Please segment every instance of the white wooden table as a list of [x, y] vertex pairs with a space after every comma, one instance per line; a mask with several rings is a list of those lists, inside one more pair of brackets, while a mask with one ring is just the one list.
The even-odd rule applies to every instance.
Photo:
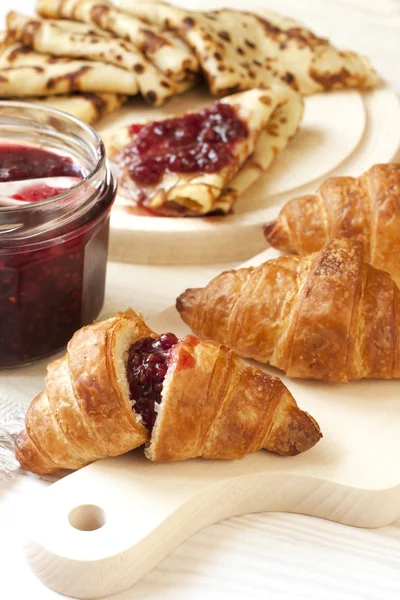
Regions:
[[[224, 599], [329, 600], [389, 600], [400, 598], [400, 523], [378, 530], [360, 530], [304, 516], [283, 514], [257, 514], [228, 520], [208, 528], [191, 538], [135, 587], [117, 596], [114, 600], [220, 600]], [[339, 45], [367, 54], [392, 87], [400, 94], [400, 0], [274, 0], [264, 0], [264, 6], [303, 20], [320, 34], [326, 35]], [[201, 284], [220, 271], [236, 265], [217, 265], [197, 267], [150, 267], [111, 263], [108, 270], [107, 299], [104, 315], [131, 305], [148, 317], [167, 307], [184, 288]], [[30, 498], [49, 483], [32, 477], [22, 476], [0, 482], [0, 598], [6, 600], [45, 600], [61, 597], [42, 586], [25, 565], [21, 550], [19, 518]], [[28, 0], [2, 0], [0, 4], [0, 18], [11, 8], [31, 13], [33, 1]], [[225, 5], [234, 5], [234, 0], [226, 0]]]

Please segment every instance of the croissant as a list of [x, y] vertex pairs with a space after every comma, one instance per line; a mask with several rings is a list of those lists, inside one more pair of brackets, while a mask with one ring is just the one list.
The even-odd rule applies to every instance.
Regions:
[[119, 455], [147, 443], [146, 454], [151, 461], [177, 461], [201, 456], [210, 459], [235, 459], [263, 448], [284, 455], [294, 455], [309, 449], [322, 437], [318, 424], [311, 416], [299, 409], [291, 394], [279, 379], [241, 362], [238, 356], [221, 344], [188, 336], [180, 341], [171, 333], [156, 335], [134, 311], [130, 309], [108, 320], [84, 327], [75, 333], [68, 345], [66, 355], [48, 365], [45, 390], [32, 401], [26, 416], [26, 429], [15, 437], [15, 455], [24, 468], [35, 473], [48, 473], [62, 469], [77, 469], [100, 458]]
[[338, 382], [367, 378], [398, 378], [400, 374], [400, 292], [390, 275], [365, 263], [363, 242], [341, 238], [332, 241], [319, 252], [302, 257], [295, 255], [284, 255], [269, 261], [256, 268], [244, 268], [219, 274], [204, 288], [186, 290], [177, 300], [177, 308], [182, 318], [200, 338], [208, 337], [228, 345], [239, 354], [276, 367], [286, 372], [289, 377], [308, 378]]
[[294, 199], [286, 204], [275, 221], [265, 226], [264, 230], [265, 236], [270, 245], [282, 251], [294, 251], [302, 255], [320, 250], [328, 241], [337, 237], [345, 237], [359, 240], [364, 243], [366, 261], [378, 268], [389, 272], [397, 283], [400, 284], [400, 263], [398, 256], [400, 249], [400, 164], [383, 164], [374, 166], [358, 178], [346, 177], [328, 178], [314, 195], [309, 195]]

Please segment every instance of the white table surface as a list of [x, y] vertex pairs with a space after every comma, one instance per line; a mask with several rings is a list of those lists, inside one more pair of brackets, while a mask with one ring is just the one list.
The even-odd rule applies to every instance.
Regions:
[[[224, 599], [329, 600], [389, 600], [400, 598], [400, 523], [377, 530], [360, 530], [305, 516], [284, 514], [258, 514], [231, 519], [212, 526], [192, 537], [151, 573], [131, 589], [113, 598], [117, 600], [220, 600]], [[328, 36], [337, 44], [366, 54], [389, 83], [400, 95], [400, 0], [263, 0], [263, 6], [303, 20], [319, 34]], [[107, 284], [107, 298], [104, 315], [131, 305], [148, 317], [167, 307], [184, 288], [201, 284], [220, 271], [236, 265], [223, 265], [179, 267], [155, 267], [110, 263]], [[49, 600], [61, 596], [43, 587], [26, 566], [21, 551], [21, 517], [30, 498], [47, 486], [47, 482], [31, 477], [20, 476], [0, 482], [0, 600]], [[32, 13], [33, 0], [0, 0], [0, 19], [10, 8]], [[234, 5], [236, 0], [226, 0], [225, 5]]]

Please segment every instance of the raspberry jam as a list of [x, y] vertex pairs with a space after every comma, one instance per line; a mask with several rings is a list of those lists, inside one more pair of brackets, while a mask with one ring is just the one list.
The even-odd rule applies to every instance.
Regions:
[[141, 415], [145, 426], [151, 431], [154, 425], [157, 413], [156, 404], [160, 404], [164, 378], [165, 378], [168, 368], [168, 361], [171, 350], [178, 342], [177, 337], [171, 333], [167, 333], [155, 338], [148, 337], [140, 340], [130, 347], [127, 365], [127, 374], [131, 400], [134, 401], [134, 410]]
[[233, 106], [217, 102], [211, 107], [202, 111], [143, 125], [135, 124], [130, 127], [130, 133], [133, 137], [132, 144], [125, 148], [120, 157], [120, 167], [126, 167], [130, 177], [139, 186], [156, 186], [166, 172], [192, 173], [196, 172], [215, 173], [234, 161], [233, 148], [237, 142], [248, 137], [248, 129], [246, 123], [239, 118]]
[[[10, 156], [24, 156], [25, 164], [15, 163], [18, 169], [13, 169], [11, 162], [1, 162], [3, 144], [0, 143], [0, 171], [4, 179], [0, 186], [0, 368], [21, 365], [54, 353], [64, 347], [76, 330], [96, 319], [103, 305], [109, 230], [109, 213], [116, 193], [116, 181], [105, 158], [103, 144], [92, 128], [65, 114], [52, 109], [37, 109], [34, 105], [10, 102], [0, 102], [0, 122], [17, 122], [16, 132], [24, 131], [29, 144], [22, 154], [19, 138], [16, 152], [10, 152]], [[1, 198], [1, 186], [13, 187], [12, 177], [23, 176], [30, 179], [17, 193]], [[74, 184], [70, 188], [51, 186], [51, 176], [56, 181], [58, 177], [73, 177]], [[11, 124], [6, 130], [8, 148], [12, 146], [13, 138]], [[40, 147], [32, 148], [35, 135], [40, 139]], [[37, 184], [33, 178], [35, 175], [41, 179]], [[65, 148], [61, 155], [60, 148], [64, 142]], [[40, 167], [38, 156], [44, 158]], [[42, 149], [47, 141], [47, 150]]]
[[[47, 184], [32, 184], [28, 186], [24, 186], [20, 192], [16, 193], [11, 196], [12, 199], [21, 200], [25, 202], [36, 202], [47, 199], [51, 198], [65, 191], [65, 188], [52, 187]], [[1, 206], [1, 199], [0, 204]]]
[[25, 146], [21, 145], [0, 144], [0, 182], [21, 181], [21, 180], [63, 176], [82, 177], [82, 170], [79, 165], [74, 162], [71, 157], [58, 154], [40, 147]]
[[[177, 357], [177, 360], [175, 368], [177, 372], [181, 371], [185, 369], [192, 368], [196, 365], [196, 361], [194, 357], [191, 353], [186, 350], [186, 348], [182, 347]], [[191, 335], [187, 335], [184, 339], [185, 344], [194, 347], [200, 343], [200, 339], [195, 336]]]

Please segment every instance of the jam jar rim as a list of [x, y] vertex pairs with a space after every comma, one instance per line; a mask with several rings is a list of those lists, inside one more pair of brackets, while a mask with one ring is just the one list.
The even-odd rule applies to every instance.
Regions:
[[0, 259], [5, 255], [14, 255], [41, 250], [54, 245], [60, 245], [81, 235], [83, 230], [88, 231], [98, 226], [100, 222], [105, 220], [108, 216], [112, 208], [113, 200], [115, 197], [118, 185], [117, 177], [110, 171], [111, 178], [107, 186], [110, 191], [109, 193], [111, 201], [88, 222], [80, 224], [77, 228], [73, 228], [65, 233], [60, 232], [48, 239], [30, 242], [26, 245], [25, 241], [18, 245], [10, 246], [2, 246], [0, 236]]
[[[105, 155], [105, 150], [103, 141], [99, 134], [88, 124], [81, 121], [76, 117], [64, 111], [50, 107], [40, 107], [41, 111], [46, 112], [49, 114], [53, 113], [56, 116], [60, 116], [65, 117], [73, 122], [80, 127], [87, 130], [87, 132], [94, 136], [99, 153], [99, 157], [95, 167], [76, 184], [67, 190], [50, 198], [34, 202], [37, 205], [42, 206], [62, 197], [67, 196], [71, 189], [75, 191], [97, 173], [101, 166], [101, 162]], [[31, 108], [36, 109], [39, 105], [31, 102], [17, 101], [0, 100], [0, 108], [4, 106], [12, 106], [16, 108]], [[31, 209], [31, 205], [27, 204], [17, 208], [20, 211]], [[0, 207], [0, 213], [9, 211], [10, 207]]]
[[[90, 208], [86, 205], [95, 206], [101, 189], [104, 193], [105, 188], [112, 188], [115, 194], [117, 187], [116, 175], [107, 158], [103, 140], [93, 127], [70, 114], [55, 108], [41, 106], [32, 102], [0, 100], [0, 108], [12, 108], [24, 110], [39, 110], [42, 114], [62, 120], [73, 125], [89, 138], [94, 159], [94, 164], [77, 184], [50, 198], [17, 206], [8, 206], [0, 207], [0, 250], [12, 250], [9, 244], [17, 246], [22, 245], [27, 246], [40, 244], [42, 240], [37, 240], [30, 242], [29, 237], [38, 236], [71, 221], [79, 216], [67, 210], [60, 216], [46, 222], [47, 227], [38, 228], [38, 232], [27, 236], [19, 237], [12, 234], [20, 232], [21, 226], [5, 229], [6, 225], [2, 225], [1, 218], [7, 215], [19, 214], [22, 216], [39, 210], [57, 206], [73, 194], [77, 196], [82, 192], [83, 199], [79, 197], [80, 201], [76, 201], [76, 206], [80, 215]], [[91, 195], [85, 192], [97, 178], [99, 185], [93, 187]], [[35, 144], [25, 141], [20, 143], [29, 146]], [[0, 140], [2, 135], [0, 123]], [[112, 200], [108, 206], [111, 208]]]

